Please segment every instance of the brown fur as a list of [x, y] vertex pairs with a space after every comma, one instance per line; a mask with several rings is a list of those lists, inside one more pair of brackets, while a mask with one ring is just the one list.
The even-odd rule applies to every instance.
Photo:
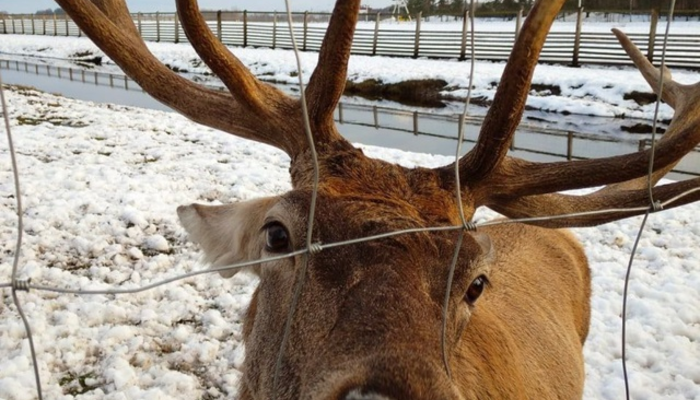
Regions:
[[[273, 387], [273, 376], [292, 295], [302, 258], [263, 263], [256, 271], [261, 279], [245, 319], [244, 334], [246, 353], [240, 399], [342, 399], [349, 393], [372, 393], [393, 399], [544, 399], [581, 398], [584, 378], [582, 350], [589, 324], [589, 273], [585, 255], [576, 240], [567, 232], [516, 224], [488, 227], [465, 236], [455, 274], [448, 317], [447, 348], [452, 374], [449, 378], [443, 365], [440, 345], [442, 306], [450, 263], [459, 232], [417, 233], [329, 249], [310, 257], [306, 279], [283, 358], [278, 387]], [[423, 169], [407, 169], [367, 158], [355, 149], [322, 159], [322, 175], [313, 241], [329, 243], [408, 228], [455, 224], [460, 220], [453, 193], [442, 188], [435, 172]], [[196, 236], [205, 251], [215, 248], [205, 242], [223, 236], [247, 239], [231, 245], [251, 260], [269, 255], [264, 249], [265, 233], [259, 230], [265, 220], [275, 219], [288, 228], [294, 249], [304, 248], [310, 192], [297, 180], [298, 188], [280, 197], [211, 208], [197, 207], [206, 222], [208, 214], [236, 216], [219, 224], [227, 230]], [[484, 273], [491, 283], [473, 308], [462, 299], [470, 282]], [[187, 206], [179, 210], [187, 231], [197, 232], [203, 223], [190, 216]], [[245, 236], [237, 231], [244, 229], [257, 234]], [[218, 254], [207, 254], [207, 259], [219, 259]], [[296, 170], [304, 164], [297, 159]], [[236, 212], [241, 208], [257, 211]]]

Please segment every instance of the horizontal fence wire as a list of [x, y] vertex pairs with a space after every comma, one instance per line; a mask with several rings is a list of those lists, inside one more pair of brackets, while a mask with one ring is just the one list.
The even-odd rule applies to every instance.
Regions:
[[[456, 225], [406, 229], [331, 243], [313, 243], [312, 247], [307, 247], [279, 256], [262, 258], [257, 260], [242, 262], [208, 269], [194, 271], [162, 280], [142, 287], [123, 289], [72, 289], [33, 284], [29, 281], [20, 281], [21, 290], [35, 290], [65, 294], [88, 295], [116, 295], [140, 293], [164, 285], [199, 275], [213, 273], [239, 270], [262, 264], [303, 255], [319, 253], [324, 250], [357, 244], [404, 235], [423, 233], [456, 231], [465, 229], [465, 225]], [[504, 219], [473, 223], [466, 227], [470, 230], [491, 226], [524, 223], [528, 224], [574, 218], [624, 213], [643, 213], [647, 211], [658, 212], [695, 193], [700, 193], [700, 187], [687, 190], [665, 201], [648, 206], [617, 208], [612, 208], [601, 210], [537, 217], [510, 219]], [[0, 288], [13, 288], [13, 282], [0, 283]]]

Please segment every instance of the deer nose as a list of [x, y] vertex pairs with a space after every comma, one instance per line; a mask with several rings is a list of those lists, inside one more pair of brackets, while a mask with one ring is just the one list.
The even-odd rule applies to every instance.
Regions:
[[365, 392], [361, 389], [357, 388], [352, 390], [341, 400], [396, 400], [398, 399], [391, 398], [377, 393], [369, 392]]
[[357, 361], [346, 364], [339, 368], [325, 368], [331, 373], [319, 375], [319, 383], [310, 386], [311, 398], [315, 400], [465, 400], [457, 388], [448, 378], [437, 362], [412, 348], [403, 348], [392, 354], [380, 354], [362, 358]]

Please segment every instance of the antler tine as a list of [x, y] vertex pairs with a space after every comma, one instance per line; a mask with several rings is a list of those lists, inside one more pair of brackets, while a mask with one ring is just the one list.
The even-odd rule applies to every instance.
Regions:
[[[648, 173], [648, 162], [651, 156], [651, 149], [640, 152], [598, 159], [544, 163], [529, 162], [512, 157], [506, 159], [499, 170], [495, 172], [483, 184], [483, 188], [489, 192], [489, 197], [512, 197], [534, 195], [581, 188], [592, 187], [623, 182], [638, 178]], [[700, 122], [687, 120], [672, 125], [667, 132], [664, 140], [658, 142], [655, 151], [654, 171], [671, 166], [679, 161], [681, 157], [695, 148], [700, 140]]]
[[[652, 65], [639, 49], [624, 33], [614, 27], [612, 31], [615, 35], [628, 55], [655, 93], [660, 93], [659, 87], [661, 71]], [[663, 92], [661, 96], [664, 101], [669, 104], [672, 108], [676, 109], [676, 102], [679, 95], [679, 84], [673, 81], [670, 70], [664, 67], [664, 81]]]
[[[557, 1], [538, 0], [528, 18], [506, 67], [493, 104], [488, 113], [475, 148], [459, 160], [460, 179], [463, 193], [470, 207], [487, 206], [512, 218], [541, 217], [607, 209], [635, 207], [639, 211], [626, 211], [567, 218], [533, 223], [553, 227], [580, 225], [593, 225], [643, 213], [650, 204], [649, 184], [655, 184], [700, 142], [700, 82], [693, 85], [683, 85], [673, 81], [668, 70], [661, 71], [649, 63], [636, 46], [621, 32], [614, 30], [616, 35], [647, 81], [663, 99], [675, 109], [674, 118], [666, 133], [656, 146], [652, 174], [648, 176], [652, 150], [599, 159], [568, 162], [537, 163], [506, 156], [517, 125], [522, 115], [531, 77], [548, 30], [562, 3]], [[665, 201], [691, 189], [691, 194], [673, 203], [671, 207], [700, 199], [700, 178], [652, 189], [651, 196], [656, 200]], [[453, 164], [438, 169], [446, 188], [454, 189]], [[555, 193], [560, 191], [593, 187], [607, 185], [596, 192], [583, 196], [573, 196]], [[665, 84], [659, 84], [663, 72]]]
[[[683, 85], [671, 80], [670, 73], [666, 73], [662, 97], [675, 107], [675, 115], [667, 131], [656, 145], [652, 175], [648, 175], [651, 150], [607, 158], [571, 162], [549, 163], [533, 163], [513, 158], [506, 158], [500, 169], [484, 184], [489, 190], [488, 198], [484, 200], [484, 204], [510, 217], [532, 217], [625, 207], [641, 207], [641, 211], [610, 213], [565, 219], [537, 224], [551, 226], [593, 225], [643, 213], [650, 202], [649, 184], [654, 185], [679, 162], [684, 155], [695, 148], [700, 141], [700, 82], [692, 85]], [[651, 197], [655, 200], [665, 201], [691, 189], [697, 190], [670, 206], [674, 207], [700, 199], [700, 178], [652, 188]], [[618, 32], [617, 35], [649, 83], [659, 91], [660, 70], [654, 68], [629, 41], [624, 34]], [[571, 196], [552, 193], [557, 191], [598, 186], [608, 185], [595, 192], [584, 196]]]
[[176, 5], [182, 26], [190, 42], [200, 57], [224, 83], [234, 97], [238, 99], [253, 112], [262, 113], [268, 110], [263, 105], [269, 97], [279, 97], [286, 96], [274, 88], [259, 81], [213, 34], [202, 17], [196, 0], [176, 0]]
[[[142, 41], [141, 37], [138, 32], [130, 16], [128, 9], [124, 3], [120, 1], [104, 0], [93, 0], [92, 2], [112, 21], [118, 26], [124, 29], [126, 33], [139, 40]], [[58, 4], [61, 4], [60, 0]]]
[[521, 120], [532, 77], [542, 48], [552, 23], [562, 6], [564, 0], [538, 0], [531, 10], [519, 34], [505, 68], [492, 104], [484, 120], [476, 146], [460, 160], [461, 179], [472, 184], [485, 178], [500, 165], [507, 153], [517, 127]]
[[[488, 189], [490, 196], [496, 198], [526, 196], [580, 188], [609, 185], [605, 190], [625, 190], [642, 188], [647, 183], [648, 161], [651, 156], [651, 149], [640, 152], [598, 159], [569, 162], [535, 163], [509, 157], [484, 185]], [[676, 165], [684, 155], [695, 148], [700, 141], [700, 96], [700, 83], [686, 86], [673, 81], [668, 73], [668, 81], [664, 83], [663, 97], [676, 106], [674, 118], [667, 131], [657, 143], [655, 151], [652, 184], [656, 182]], [[645, 60], [641, 62], [639, 50], [632, 46], [623, 34], [618, 34], [623, 44], [640, 65], [645, 76], [658, 90], [659, 84], [660, 72]]]
[[[577, 213], [586, 213], [602, 211], [608, 209], [619, 210], [609, 212], [559, 218], [549, 218], [528, 223], [551, 228], [580, 227], [594, 226], [637, 215], [643, 214], [651, 207], [649, 195], [647, 188], [635, 190], [603, 190], [584, 196], [569, 195], [554, 193], [510, 199], [503, 199], [488, 206], [496, 211], [511, 218], [522, 218], [547, 217]], [[668, 209], [695, 202], [700, 200], [700, 177], [688, 180], [660, 186], [652, 188], [652, 195], [654, 200], [664, 203], [683, 195], [664, 207]], [[618, 211], [626, 208], [638, 208], [634, 211]]]
[[[192, 90], [214, 96], [218, 101], [229, 96], [192, 84], [171, 71], [160, 63], [148, 52], [129, 15], [128, 9], [122, 1], [114, 0], [55, 0], [94, 42], [99, 47], [115, 61], [127, 74], [138, 82], [148, 92], [157, 91], [158, 85], [165, 80], [172, 84], [171, 80], [175, 80], [177, 85], [184, 85], [188, 94], [193, 95]], [[168, 93], [163, 93], [158, 99], [166, 104], [172, 103], [179, 104], [188, 99], [182, 93], [178, 93], [176, 98], [171, 99]], [[181, 112], [187, 111], [183, 108]]]
[[[306, 92], [310, 107], [310, 118], [318, 125], [322, 126], [333, 125], [333, 113], [345, 88], [348, 64], [354, 33], [359, 11], [360, 0], [337, 0], [327, 31], [320, 50], [317, 67], [310, 79]], [[321, 131], [335, 132], [335, 128], [330, 129], [321, 129]]]
[[[655, 184], [700, 142], [700, 84], [690, 85], [678, 85], [677, 104], [685, 104], [685, 113], [676, 110], [676, 114], [668, 130], [657, 144], [652, 176], [648, 177], [648, 164], [652, 150], [608, 158], [570, 162], [538, 164], [508, 157], [491, 183], [489, 196], [481, 203], [512, 218], [541, 216], [633, 206], [642, 207], [650, 203], [648, 184]], [[643, 213], [639, 211], [560, 220], [545, 224], [551, 226], [593, 225]], [[652, 192], [653, 199], [664, 201], [688, 190], [700, 188], [700, 179], [693, 179], [654, 188]], [[557, 191], [606, 185], [604, 188], [586, 196], [570, 196], [551, 193]], [[672, 206], [684, 204], [698, 199], [698, 191], [676, 203]]]
[[[152, 55], [140, 37], [124, 0], [56, 0], [86, 35], [147, 92], [158, 100], [196, 122], [245, 138], [265, 143], [281, 149], [293, 156], [308, 147], [302, 135], [287, 135], [290, 131], [301, 130], [301, 122], [293, 121], [283, 122], [283, 115], [299, 114], [299, 108], [294, 101], [283, 96], [270, 95], [275, 89], [263, 89], [266, 94], [276, 99], [274, 106], [277, 111], [274, 118], [261, 118], [255, 113], [251, 113], [250, 105], [255, 103], [241, 96], [234, 98], [228, 93], [210, 89], [190, 81], [173, 72]], [[286, 127], [280, 133], [280, 126]]]

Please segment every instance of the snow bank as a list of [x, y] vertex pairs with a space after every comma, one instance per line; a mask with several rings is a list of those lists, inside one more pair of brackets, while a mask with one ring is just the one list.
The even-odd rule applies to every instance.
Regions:
[[[96, 105], [34, 91], [6, 91], [22, 177], [26, 231], [21, 261], [21, 275], [36, 284], [78, 289], [118, 287], [133, 288], [202, 268], [198, 251], [186, 238], [176, 219], [175, 207], [192, 202], [228, 202], [281, 193], [290, 188], [287, 156], [270, 147], [238, 139], [195, 124], [176, 114], [111, 105]], [[243, 273], [225, 281], [215, 274], [200, 276], [129, 296], [74, 296], [35, 291], [19, 294], [33, 328], [46, 399], [138, 399], [235, 398], [242, 353], [241, 318], [257, 280]], [[629, 316], [629, 365], [633, 395], [637, 399], [699, 399], [700, 393], [700, 207], [696, 204], [652, 215], [640, 246], [632, 277]], [[593, 272], [593, 312], [590, 335], [585, 347], [587, 378], [584, 398], [619, 399], [623, 391], [620, 360], [620, 311], [624, 272], [640, 220], [634, 218], [594, 228], [575, 230], [587, 249]], [[23, 328], [7, 290], [3, 290], [0, 315], [0, 399], [34, 400], [32, 369]], [[9, 282], [16, 224], [14, 193], [6, 146], [1, 147], [0, 181], [0, 282]], [[367, 154], [406, 165], [438, 166], [450, 162], [450, 158], [365, 146]]]

